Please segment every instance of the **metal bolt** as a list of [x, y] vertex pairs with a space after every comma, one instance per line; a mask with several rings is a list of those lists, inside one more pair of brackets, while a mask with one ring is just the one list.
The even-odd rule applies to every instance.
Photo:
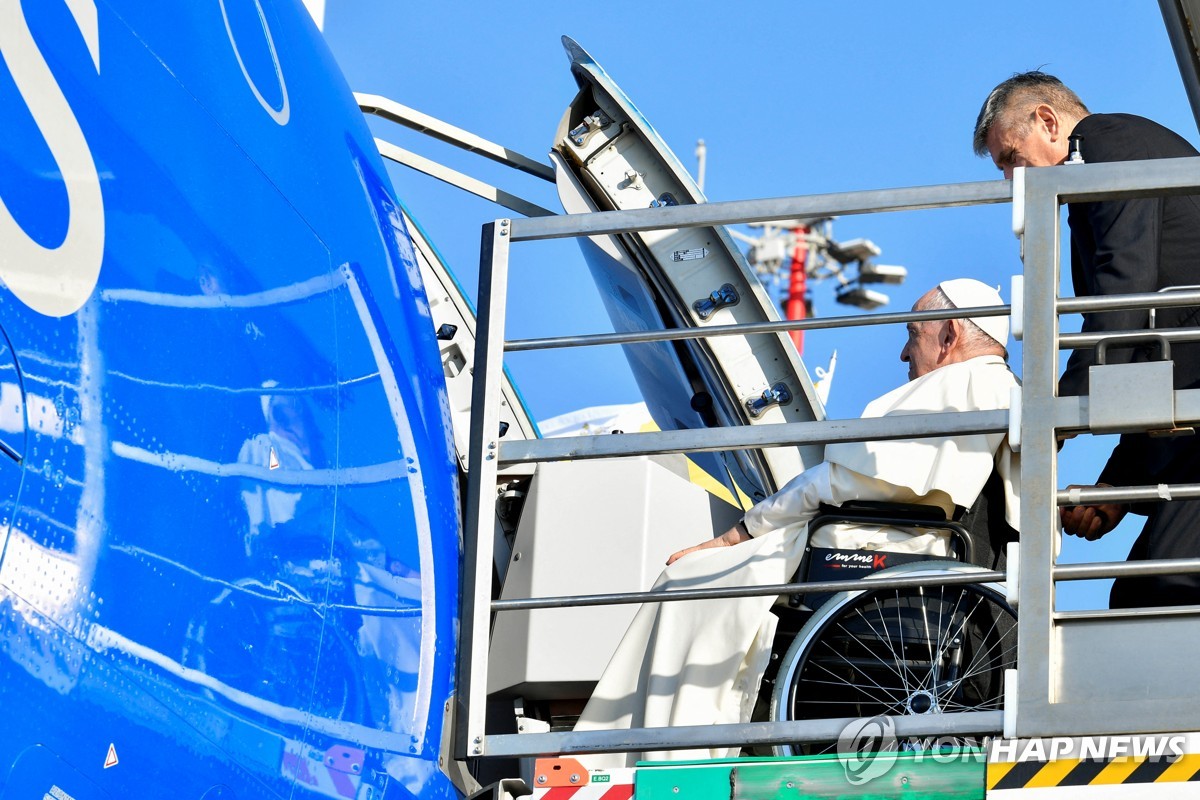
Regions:
[[572, 774], [570, 777], [570, 782], [573, 783], [578, 783], [580, 778], [578, 774]]
[[503, 229], [499, 232], [501, 236], [506, 236], [508, 235], [508, 231], [507, 229]]
[[493, 453], [489, 453], [485, 455], [485, 460], [493, 460], [495, 456]]
[[473, 753], [477, 755], [481, 754], [482, 752], [482, 748], [478, 746], [477, 746], [473, 748]]
[[496, 442], [492, 441], [493, 442], [489, 442], [488, 447], [489, 450], [495, 450], [497, 446]]
[[537, 776], [537, 783], [542, 784], [546, 783], [547, 779], [546, 775], [542, 774]]
[[482, 736], [477, 736], [473, 738], [473, 743], [477, 744], [481, 744], [482, 740]]
[[502, 219], [500, 222], [501, 226], [504, 227], [509, 225], [509, 220], [507, 219]]

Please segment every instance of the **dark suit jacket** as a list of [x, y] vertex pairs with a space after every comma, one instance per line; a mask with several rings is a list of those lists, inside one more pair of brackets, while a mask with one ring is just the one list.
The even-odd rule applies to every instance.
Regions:
[[[1200, 285], [1200, 196], [1175, 196], [1069, 204], [1068, 220], [1071, 231], [1072, 277], [1076, 296], [1153, 292], [1167, 286]], [[1073, 132], [1082, 136], [1080, 151], [1086, 163], [1198, 156], [1199, 152], [1181, 137], [1155, 122], [1129, 114], [1093, 114], [1080, 121]], [[1143, 435], [1124, 435], [1098, 480], [1115, 485], [1137, 485], [1183, 479], [1171, 462], [1181, 463], [1184, 452], [1200, 446], [1196, 439], [1152, 439]], [[1087, 314], [1084, 319], [1083, 332], [1095, 332], [1147, 329], [1148, 313], [1145, 309]], [[1172, 345], [1176, 389], [1200, 387], [1200, 343]], [[1059, 395], [1085, 394], [1088, 388], [1088, 369], [1095, 361], [1093, 350], [1075, 350], [1060, 381]], [[1156, 327], [1200, 326], [1200, 307], [1158, 309]], [[1107, 363], [1149, 360], [1159, 357], [1152, 345], [1133, 349], [1109, 350]]]

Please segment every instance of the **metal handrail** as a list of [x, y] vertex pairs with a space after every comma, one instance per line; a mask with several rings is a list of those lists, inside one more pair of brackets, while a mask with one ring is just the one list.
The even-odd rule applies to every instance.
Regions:
[[[679, 748], [688, 749], [728, 745], [731, 741], [743, 746], [785, 744], [806, 741], [834, 741], [851, 724], [862, 721], [850, 718], [779, 722], [765, 722], [661, 728], [642, 728], [523, 734], [488, 735], [489, 756], [525, 756], [547, 753], [625, 752]], [[997, 734], [1001, 732], [1003, 712], [997, 710], [956, 713], [885, 717], [894, 725], [894, 734], [900, 738], [930, 736], [963, 736]]]
[[1153, 486], [1105, 487], [1065, 489], [1059, 490], [1056, 496], [1056, 501], [1059, 506], [1077, 505], [1091, 505], [1120, 503], [1155, 502], [1163, 500], [1200, 499], [1200, 484], [1163, 484]]
[[542, 218], [511, 220], [511, 241], [525, 241], [642, 232], [653, 230], [763, 222], [800, 218], [819, 218], [884, 212], [947, 208], [1011, 202], [1012, 198], [1012, 182], [1003, 180], [989, 181], [751, 200], [712, 202], [645, 209], [609, 211]]
[[451, 145], [529, 174], [551, 183], [556, 180], [553, 167], [509, 148], [490, 141], [468, 131], [435, 118], [380, 95], [355, 92], [354, 97], [362, 111], [404, 126]]
[[581, 459], [696, 452], [710, 452], [802, 444], [822, 444], [853, 441], [872, 441], [1005, 432], [1008, 425], [1008, 412], [1004, 410], [914, 414], [895, 417], [842, 419], [792, 423], [772, 423], [759, 425], [628, 433], [619, 435], [563, 437], [556, 439], [516, 440], [498, 444], [498, 458], [501, 465], [554, 460]]
[[[1130, 335], [1145, 334], [1146, 330], [1113, 331], [1105, 333], [1088, 333], [1060, 334], [1059, 339], [1059, 350], [1091, 349], [1104, 339]], [[1200, 341], [1200, 327], [1155, 329], [1153, 334], [1169, 342], [1183, 342]]]
[[[858, 315], [688, 328], [676, 328], [653, 331], [531, 338], [505, 341], [504, 352], [524, 352], [544, 349], [685, 340], [737, 335], [834, 329], [973, 317], [1009, 316], [1012, 311], [1012, 305], [1002, 305]], [[1119, 310], [1146, 309], [1200, 305], [1200, 291], [1181, 291], [1167, 295], [1152, 293], [1138, 293], [1126, 295], [1059, 299], [1057, 306], [1060, 314]], [[1074, 349], [1092, 346], [1102, 338], [1119, 334], [1078, 334], [1060, 335], [1061, 349]], [[1200, 338], [1200, 328], [1177, 328], [1163, 331], [1163, 335], [1173, 341], [1191, 341], [1193, 337]]]
[[1161, 575], [1200, 574], [1200, 558], [1181, 559], [1164, 559], [1129, 562], [1101, 562], [1056, 566], [1053, 570], [1054, 580], [1065, 581], [1080, 581], [1122, 577], [1144, 577]]
[[[500, 466], [543, 461], [592, 459], [674, 453], [712, 452], [803, 444], [821, 444], [1005, 432], [1009, 430], [1009, 411], [952, 411], [879, 418], [828, 419], [822, 421], [627, 433], [621, 435], [583, 436], [503, 442], [497, 445], [496, 457]], [[1087, 431], [1088, 397], [1056, 397], [1055, 429], [1067, 432]], [[1200, 389], [1176, 391], [1176, 420], [1180, 423], [1200, 423]], [[1118, 489], [1085, 490], [1083, 502], [1107, 502], [1105, 493]]]
[[1058, 298], [1056, 305], [1059, 314], [1096, 312], [1103, 311], [1181, 307], [1200, 305], [1200, 290], [1190, 289], [1167, 293], [1154, 292], [1150, 293], [1135, 293], [1124, 295], [1112, 295], [1089, 297]]
[[[496, 389], [504, 351], [649, 341], [624, 334], [497, 342], [492, 332], [503, 332], [509, 249], [513, 242], [806, 217], [963, 206], [1014, 201], [1011, 181], [989, 182], [668, 207], [532, 219], [500, 220], [484, 226], [481, 259], [477, 353], [467, 518], [468, 544], [460, 702], [459, 754], [471, 756], [644, 749], [837, 738], [830, 719], [799, 723], [753, 723], [685, 729], [643, 729], [531, 735], [484, 735], [489, 612], [541, 607], [564, 598], [534, 598], [496, 603], [491, 602], [490, 535], [495, 512], [494, 486], [498, 464], [561, 458], [590, 458], [646, 452], [668, 452], [695, 444], [699, 450], [762, 446], [802, 432], [785, 425], [761, 427], [761, 439], [717, 430], [661, 432], [643, 448], [633, 436], [579, 437], [568, 445], [498, 442]], [[1021, 427], [1027, 479], [1034, 487], [1022, 506], [1023, 530], [1054, 530], [1063, 494], [1036, 488], [1053, 485], [1056, 430], [1079, 428], [1074, 420], [1086, 420], [1087, 398], [1056, 398], [1057, 354], [1061, 339], [1085, 347], [1084, 334], [1058, 337], [1057, 314], [1140, 307], [1200, 304], [1200, 292], [1115, 298], [1057, 298], [1058, 207], [1062, 202], [1189, 193], [1199, 189], [1200, 158], [1154, 162], [1049, 168], [1022, 175], [1023, 192], [1014, 202], [1015, 229], [1023, 236], [1027, 261], [1024, 296], [1026, 377]], [[1049, 653], [1054, 581], [1091, 579], [1106, 574], [1200, 572], [1200, 560], [1160, 563], [1055, 566], [1049, 536], [1029, 536], [1022, 545], [1020, 594], [1022, 609], [1033, 611], [1033, 621], [1018, 621], [1021, 652], [1043, 649], [1043, 660], [1020, 672], [1021, 695], [1042, 699], [1050, 683], [1044, 658]], [[999, 730], [1002, 712], [942, 715], [937, 721], [896, 718], [898, 735], [914, 726], [942, 733], [957, 726], [976, 732]], [[1008, 411], [928, 415], [929, 437], [954, 431], [955, 421], [976, 432], [1002, 430]], [[828, 421], [802, 431], [805, 435], [864, 434], [869, 427], [860, 421]], [[665, 339], [746, 333], [757, 326], [745, 325], [652, 334]], [[822, 323], [769, 323], [771, 332], [841, 325]], [[967, 583], [1001, 574], [968, 573]], [[605, 601], [624, 603], [645, 600], [645, 592], [639, 600], [604, 596]], [[1004, 314], [1002, 307], [991, 307], [982, 317]], [[1066, 490], [1066, 499], [1094, 496]], [[848, 324], [886, 324], [855, 318]], [[1177, 487], [1183, 496], [1194, 487]], [[708, 443], [690, 438], [700, 433]]]
[[966, 316], [977, 317], [1008, 316], [1011, 312], [1011, 305], [996, 305], [975, 307], [886, 313], [754, 323], [748, 323], [692, 328], [672, 328], [654, 331], [596, 334], [511, 340], [505, 342], [505, 352], [520, 352], [556, 348], [685, 340], [725, 336], [829, 329], [954, 319]]
[[[494, 612], [527, 611], [531, 610], [713, 599], [737, 598], [780, 595], [916, 588], [928, 586], [949, 586], [1004, 582], [1008, 577], [1005, 571], [982, 570], [964, 573], [950, 573], [904, 577], [880, 577], [838, 581], [816, 581], [719, 588], [573, 595], [495, 600], [489, 605]], [[1200, 558], [1151, 560], [1134, 562], [1102, 562], [1056, 566], [1053, 572], [1055, 580], [1069, 582], [1124, 577], [1142, 577], [1169, 574], [1200, 574]]]
[[[555, 182], [555, 170], [549, 165], [380, 95], [355, 93], [354, 97], [362, 112], [393, 122], [450, 145], [551, 183]], [[385, 158], [526, 216], [554, 216], [553, 212], [523, 198], [377, 137], [374, 141], [381, 156]]]
[[1003, 571], [980, 571], [884, 578], [866, 578], [837, 581], [818, 581], [717, 588], [669, 590], [493, 600], [490, 608], [497, 612], [523, 611], [540, 609], [698, 600], [735, 598], [880, 589], [918, 588], [924, 586], [948, 586], [1003, 582], [1007, 576]]

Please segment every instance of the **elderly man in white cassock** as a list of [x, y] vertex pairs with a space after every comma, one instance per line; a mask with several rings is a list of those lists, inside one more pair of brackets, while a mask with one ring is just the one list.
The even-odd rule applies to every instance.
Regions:
[[[800, 565], [808, 538], [807, 525], [822, 504], [838, 505], [859, 499], [939, 506], [951, 518], [958, 507], [971, 508], [995, 469], [1004, 484], [1005, 516], [1015, 530], [1018, 517], [1019, 464], [1001, 433], [829, 445], [823, 463], [806, 471], [748, 511], [737, 525], [718, 537], [672, 555], [654, 588], [674, 589], [790, 583]], [[771, 596], [646, 604], [640, 609], [603, 674], [574, 730], [723, 724], [749, 721], [770, 651], [777, 618], [768, 610], [777, 598]], [[863, 418], [919, 413], [1006, 409], [1017, 380], [1006, 364], [1007, 316], [910, 323], [900, 359], [908, 364], [909, 382], [868, 404]], [[914, 311], [996, 305], [1002, 302], [996, 290], [970, 278], [944, 281], [917, 301]], [[632, 766], [636, 761], [736, 757], [739, 747], [698, 750], [593, 755], [582, 759], [590, 768]], [[904, 549], [898, 540], [887, 549]]]

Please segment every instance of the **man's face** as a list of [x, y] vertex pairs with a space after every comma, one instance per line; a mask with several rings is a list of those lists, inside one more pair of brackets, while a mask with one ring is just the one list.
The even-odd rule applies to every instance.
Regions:
[[[940, 332], [944, 324], [943, 322], [910, 322], [907, 326], [908, 336], [907, 341], [900, 354], [900, 360], [908, 363], [908, 376], [910, 381], [929, 373], [939, 366], [939, 356], [941, 355]], [[917, 306], [913, 310], [923, 310]]]
[[[1004, 115], [992, 125], [987, 138], [987, 146], [994, 163], [1003, 172], [1006, 179], [1011, 179], [1015, 167], [1037, 167], [1052, 166], [1062, 163], [1067, 155], [1062, 136], [1057, 136], [1056, 132], [1044, 117], [1035, 113], [1032, 120], [1025, 114]], [[1022, 123], [1025, 123], [1026, 130], [1022, 132]]]

